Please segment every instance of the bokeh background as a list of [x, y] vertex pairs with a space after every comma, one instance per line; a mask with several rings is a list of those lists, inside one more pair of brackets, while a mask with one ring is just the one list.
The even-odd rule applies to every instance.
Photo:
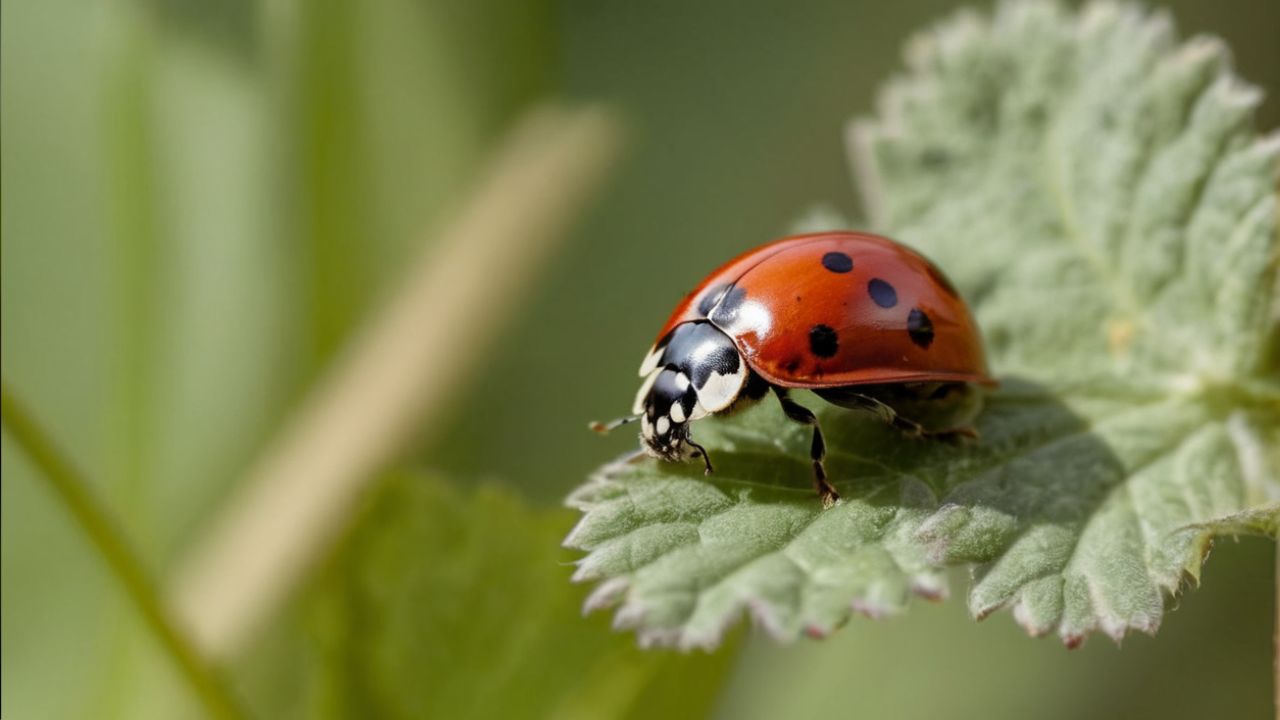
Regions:
[[[502, 334], [455, 394], [435, 432], [424, 433], [396, 460], [395, 468], [438, 477], [452, 487], [496, 486], [533, 514], [555, 506], [594, 467], [630, 447], [631, 439], [590, 435], [584, 422], [625, 412], [634, 391], [634, 368], [670, 307], [705, 271], [730, 255], [780, 234], [819, 202], [858, 218], [841, 138], [845, 121], [871, 110], [876, 86], [899, 67], [902, 40], [960, 5], [942, 1], [806, 0], [802, 2], [376, 1], [9, 0], [0, 5], [0, 84], [3, 373], [111, 506], [157, 576], [168, 577], [244, 473], [438, 227], [464, 202], [499, 139], [521, 113], [538, 101], [607, 102], [626, 128], [625, 152], [504, 323]], [[1119, 648], [1102, 637], [1071, 653], [1052, 640], [1030, 640], [1003, 614], [976, 625], [957, 599], [881, 623], [858, 618], [831, 640], [780, 647], [747, 631], [713, 658], [671, 658], [695, 668], [700, 682], [661, 685], [632, 704], [633, 717], [675, 710], [726, 717], [941, 717], [1264, 717], [1271, 712], [1272, 544], [1243, 539], [1218, 543], [1199, 589], [1179, 600], [1157, 638], [1131, 637]], [[7, 435], [3, 444], [1, 712], [7, 718], [184, 716], [200, 711], [92, 549]], [[342, 684], [342, 663], [308, 664], [321, 621], [305, 596], [333, 594], [341, 557], [322, 568], [230, 675], [250, 707], [266, 715], [315, 713], [295, 696], [325, 683]], [[1232, 46], [1239, 74], [1269, 91], [1258, 126], [1280, 126], [1280, 4], [1270, 0], [1164, 2], [1183, 34], [1215, 33]], [[332, 714], [441, 712], [428, 703], [370, 704], [357, 686], [326, 706]], [[560, 650], [614, 643], [605, 620], [599, 618], [557, 625]], [[485, 707], [518, 715], [529, 708], [518, 683]], [[519, 622], [522, 598], [489, 591]], [[547, 572], [557, 585], [567, 573], [551, 549]], [[609, 668], [596, 669], [600, 697], [608, 695]], [[378, 603], [361, 602], [343, 612], [381, 613]], [[466, 526], [467, 501], [453, 507]]]

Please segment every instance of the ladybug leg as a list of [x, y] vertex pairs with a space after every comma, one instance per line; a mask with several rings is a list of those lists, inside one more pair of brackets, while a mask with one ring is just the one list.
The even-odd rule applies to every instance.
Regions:
[[900, 415], [889, 405], [875, 398], [861, 394], [850, 394], [849, 398], [857, 403], [860, 408], [875, 415], [888, 424], [913, 437], [923, 437], [928, 433], [922, 425]]
[[825, 442], [816, 416], [808, 409], [788, 397], [786, 390], [775, 386], [773, 389], [787, 417], [793, 421], [813, 427], [811, 450], [811, 458], [814, 474], [815, 488], [825, 507], [831, 507], [839, 498], [839, 494], [834, 487], [827, 479], [824, 463], [825, 453]]
[[873, 397], [861, 394], [850, 394], [848, 398], [856, 402], [860, 408], [874, 414], [888, 424], [900, 430], [911, 437], [937, 439], [947, 441], [955, 441], [962, 437], [973, 439], [979, 437], [976, 429], [969, 427], [960, 427], [931, 430], [919, 423], [902, 416], [890, 405]]
[[709, 455], [704, 447], [687, 437], [684, 442], [696, 449], [697, 453], [695, 453], [703, 459], [705, 468], [703, 473], [710, 476], [713, 472], [713, 468], [709, 458]]

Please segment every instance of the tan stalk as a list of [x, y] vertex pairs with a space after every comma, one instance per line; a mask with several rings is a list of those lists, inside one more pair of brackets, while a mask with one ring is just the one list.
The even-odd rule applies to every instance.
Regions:
[[521, 120], [497, 154], [484, 179], [451, 223], [430, 238], [423, 256], [409, 267], [403, 286], [354, 339], [260, 459], [177, 575], [172, 594], [181, 619], [205, 652], [216, 658], [232, 657], [275, 610], [346, 525], [363, 489], [410, 441], [438, 429], [443, 412], [496, 336], [615, 155], [619, 144], [616, 123], [601, 109], [546, 108], [536, 109]]

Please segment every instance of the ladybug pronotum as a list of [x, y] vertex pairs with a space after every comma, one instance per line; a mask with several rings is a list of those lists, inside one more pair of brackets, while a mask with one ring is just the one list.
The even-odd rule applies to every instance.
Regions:
[[936, 437], [975, 436], [970, 424], [980, 408], [981, 396], [973, 384], [991, 385], [979, 332], [965, 304], [947, 278], [921, 255], [887, 238], [858, 232], [825, 232], [784, 238], [741, 254], [709, 275], [682, 301], [665, 324], [639, 369], [643, 380], [630, 417], [592, 427], [602, 431], [639, 419], [643, 445], [649, 454], [669, 462], [701, 457], [709, 474], [713, 469], [706, 450], [692, 439], [688, 424], [705, 416], [729, 414], [774, 393], [788, 419], [813, 427], [811, 454], [815, 487], [825, 506], [839, 498], [824, 469], [825, 443], [815, 414], [787, 395], [791, 388], [807, 389], [836, 406], [871, 412], [911, 435]]

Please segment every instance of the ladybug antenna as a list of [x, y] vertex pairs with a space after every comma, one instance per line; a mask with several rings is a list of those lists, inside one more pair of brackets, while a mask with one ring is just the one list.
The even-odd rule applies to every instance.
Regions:
[[642, 415], [634, 415], [616, 419], [607, 423], [603, 423], [596, 421], [589, 423], [589, 429], [600, 434], [607, 434], [612, 430], [620, 426], [639, 420]]

